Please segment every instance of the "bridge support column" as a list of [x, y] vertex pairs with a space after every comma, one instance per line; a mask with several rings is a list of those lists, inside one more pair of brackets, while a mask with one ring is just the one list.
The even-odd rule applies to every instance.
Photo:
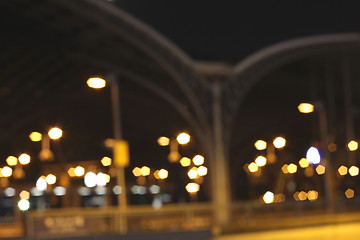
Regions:
[[230, 197], [229, 174], [228, 164], [225, 152], [225, 148], [223, 128], [223, 124], [222, 95], [222, 86], [220, 81], [216, 80], [212, 83], [213, 104], [213, 135], [211, 160], [212, 186], [212, 193], [214, 220], [214, 234], [220, 233], [222, 228], [229, 223], [230, 219], [230, 205], [231, 201]]

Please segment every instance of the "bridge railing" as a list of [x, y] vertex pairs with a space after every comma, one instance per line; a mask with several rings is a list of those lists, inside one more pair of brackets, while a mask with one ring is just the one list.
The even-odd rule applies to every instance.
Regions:
[[[160, 208], [154, 208], [149, 205], [130, 206], [126, 212], [122, 212], [119, 208], [115, 207], [97, 208], [76, 208], [41, 210], [31, 211], [23, 214], [22, 218], [26, 224], [22, 225], [17, 223], [17, 228], [25, 226], [25, 231], [21, 230], [29, 239], [39, 239], [50, 238], [60, 236], [80, 236], [97, 235], [113, 233], [115, 234], [157, 232], [170, 232], [211, 230], [213, 221], [212, 207], [211, 203], [185, 203], [183, 204], [170, 204], [164, 205]], [[328, 214], [325, 203], [320, 200], [303, 202], [286, 202], [266, 205], [256, 202], [235, 202], [231, 205], [232, 219], [231, 223], [222, 232], [242, 232], [285, 227], [306, 225], [307, 224], [320, 224], [328, 221], [332, 221], [334, 214], [340, 215], [344, 213], [360, 212], [360, 207], [359, 200], [355, 199], [348, 199], [344, 201], [337, 202], [337, 212]], [[360, 220], [359, 216], [354, 216], [353, 220]], [[278, 219], [287, 220], [279, 223]]]
[[65, 236], [81, 236], [98, 234], [119, 233], [151, 232], [205, 230], [210, 229], [212, 218], [211, 204], [207, 203], [201, 203], [197, 204], [193, 204], [182, 204], [166, 205], [158, 209], [148, 206], [137, 206], [129, 207], [126, 212], [121, 212], [121, 210], [115, 207], [107, 208], [98, 208], [86, 209], [82, 208], [49, 210], [43, 211], [33, 211], [28, 213], [26, 217], [27, 236], [31, 238], [49, 238], [60, 235]]

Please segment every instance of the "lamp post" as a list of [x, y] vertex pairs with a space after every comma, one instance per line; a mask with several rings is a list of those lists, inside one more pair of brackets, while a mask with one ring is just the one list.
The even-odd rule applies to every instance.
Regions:
[[51, 161], [54, 159], [54, 155], [50, 148], [50, 139], [55, 140], [60, 139], [62, 136], [63, 132], [60, 128], [56, 127], [52, 127], [47, 133], [42, 134], [38, 132], [33, 132], [29, 134], [30, 141], [37, 142], [41, 141], [41, 150], [39, 154], [39, 157], [41, 161]]
[[[113, 132], [114, 136], [113, 153], [114, 162], [116, 167], [116, 171], [117, 185], [121, 187], [121, 192], [118, 196], [118, 204], [120, 211], [124, 214], [127, 210], [126, 186], [125, 175], [125, 168], [129, 162], [129, 153], [128, 146], [127, 142], [122, 139], [121, 119], [120, 114], [120, 96], [119, 85], [115, 75], [109, 74], [105, 80], [101, 78], [89, 78], [87, 81], [87, 85], [92, 88], [99, 89], [104, 88], [108, 82], [110, 87], [111, 93], [111, 102], [113, 122]], [[120, 232], [125, 234], [127, 229], [125, 217], [120, 227]]]
[[178, 134], [176, 138], [177, 139], [169, 139], [168, 137], [164, 137], [164, 136], [158, 138], [157, 141], [160, 146], [170, 146], [170, 152], [168, 156], [168, 160], [171, 162], [176, 162], [180, 160], [181, 156], [178, 150], [178, 148], [179, 144], [184, 145], [190, 142], [190, 140], [191, 136], [187, 133], [183, 132], [179, 134]]
[[329, 141], [328, 134], [328, 130], [327, 115], [326, 110], [324, 106], [321, 102], [316, 102], [315, 104], [309, 103], [302, 103], [298, 105], [299, 112], [307, 114], [316, 111], [318, 114], [319, 126], [321, 143], [322, 155], [322, 160], [321, 158], [322, 163], [325, 167], [326, 171], [325, 172], [325, 192], [327, 203], [327, 209], [330, 213], [334, 212], [335, 208], [335, 194], [334, 183], [332, 174], [333, 174], [332, 166], [328, 149]]
[[286, 139], [282, 137], [278, 136], [280, 137], [276, 137], [273, 141], [272, 144], [268, 144], [266, 141], [262, 140], [258, 140], [254, 143], [254, 147], [259, 151], [266, 150], [266, 161], [270, 163], [274, 163], [276, 160], [275, 148], [276, 149], [280, 149], [285, 147], [286, 143]]

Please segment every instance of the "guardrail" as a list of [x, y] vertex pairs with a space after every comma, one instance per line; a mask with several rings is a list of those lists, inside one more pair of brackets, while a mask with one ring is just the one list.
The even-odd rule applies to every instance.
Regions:
[[211, 228], [212, 215], [211, 210], [211, 205], [208, 203], [201, 203], [197, 204], [186, 204], [166, 205], [159, 209], [155, 209], [150, 206], [130, 206], [126, 212], [121, 212], [117, 207], [105, 208], [98, 208], [86, 209], [82, 208], [35, 211], [29, 212], [26, 217], [27, 236], [31, 238], [49, 238], [61, 235], [64, 236], [82, 236], [99, 234], [120, 233], [152, 232], [177, 231], [207, 230]]
[[[19, 221], [15, 222], [18, 233], [11, 237], [17, 237], [21, 233], [31, 239], [47, 239], [60, 236], [64, 237], [87, 236], [91, 235], [116, 234], [170, 232], [193, 231], [210, 231], [212, 227], [213, 216], [211, 203], [185, 203], [164, 205], [158, 209], [146, 205], [130, 206], [126, 212], [122, 212], [118, 207], [94, 208], [76, 208], [41, 210], [24, 212], [22, 216], [26, 224], [22, 225]], [[333, 221], [360, 221], [360, 205], [358, 199], [348, 200], [341, 202], [337, 202], [337, 213], [327, 213], [324, 202], [320, 201], [309, 202], [288, 202], [271, 204], [267, 205], [254, 202], [234, 202], [231, 207], [233, 218], [230, 224], [222, 229], [222, 233], [245, 232], [279, 228], [285, 228], [299, 226], [304, 226], [308, 224], [324, 224]], [[286, 221], [275, 221], [278, 219], [286, 219]]]

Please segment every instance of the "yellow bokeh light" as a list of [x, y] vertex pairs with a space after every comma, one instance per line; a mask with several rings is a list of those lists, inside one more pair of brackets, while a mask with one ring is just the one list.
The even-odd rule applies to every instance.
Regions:
[[111, 176], [108, 174], [104, 173], [103, 175], [106, 181], [106, 183], [109, 183], [111, 179]]
[[355, 166], [351, 166], [348, 171], [351, 176], [355, 176], [359, 175], [359, 168]]
[[258, 166], [255, 162], [253, 162], [249, 164], [248, 167], [249, 171], [253, 173], [258, 171], [259, 167]]
[[47, 184], [51, 185], [55, 184], [57, 179], [55, 175], [51, 174], [49, 174], [46, 176], [46, 180]]
[[112, 162], [112, 159], [108, 157], [103, 157], [101, 160], [102, 165], [105, 166], [110, 166]]
[[25, 153], [21, 154], [18, 158], [18, 159], [20, 163], [20, 164], [25, 165], [29, 164], [31, 159], [30, 155], [29, 155]]
[[30, 193], [28, 191], [24, 190], [22, 190], [19, 194], [20, 199], [23, 199], [28, 200], [30, 197]]
[[269, 191], [267, 191], [264, 195], [263, 197], [263, 201], [267, 204], [273, 203], [274, 199], [274, 193], [273, 193]]
[[49, 137], [54, 140], [60, 139], [62, 137], [63, 133], [62, 129], [61, 129], [57, 127], [54, 127], [50, 129], [48, 133]]
[[194, 179], [198, 178], [198, 174], [197, 169], [198, 168], [194, 167], [190, 169], [187, 174], [190, 179]]
[[200, 185], [196, 183], [188, 183], [185, 188], [186, 188], [187, 192], [191, 193], [195, 193], [199, 191], [200, 189]]
[[283, 193], [278, 193], [280, 194], [275, 194], [274, 198], [274, 202], [284, 202], [286, 197], [285, 196]]
[[204, 166], [200, 166], [197, 170], [199, 176], [203, 176], [207, 175], [208, 169]]
[[273, 144], [275, 147], [276, 148], [281, 148], [285, 147], [286, 143], [286, 139], [282, 137], [278, 137], [274, 139]]
[[132, 171], [132, 172], [135, 177], [138, 177], [142, 175], [141, 170], [139, 167], [135, 167]]
[[290, 165], [288, 165], [287, 169], [290, 174], [296, 173], [297, 171], [297, 165], [293, 164], [292, 162]]
[[307, 199], [307, 193], [303, 191], [301, 191], [300, 193], [299, 191], [298, 198], [300, 201], [303, 201]]
[[42, 134], [38, 132], [33, 132], [31, 133], [30, 133], [29, 137], [31, 141], [36, 142], [38, 142], [42, 140]]
[[317, 199], [318, 197], [318, 192], [314, 190], [312, 190], [308, 192], [307, 195], [308, 200], [313, 201]]
[[198, 155], [194, 156], [192, 160], [194, 164], [194, 165], [198, 166], [203, 164], [204, 162], [204, 157], [201, 155]]
[[166, 179], [168, 176], [168, 171], [165, 169], [160, 169], [158, 173], [159, 178], [162, 179]]
[[85, 172], [85, 169], [83, 167], [79, 166], [77, 166], [76, 168], [75, 166], [74, 172], [75, 176], [79, 177], [84, 176]]
[[75, 177], [76, 176], [75, 173], [74, 169], [76, 169], [74, 167], [70, 167], [67, 172], [70, 177]]
[[347, 189], [345, 192], [345, 196], [348, 198], [353, 198], [355, 193], [353, 189]]
[[106, 85], [106, 81], [104, 79], [97, 77], [92, 77], [94, 78], [89, 78], [86, 83], [87, 83], [87, 84], [90, 88], [99, 89], [104, 88]]
[[159, 137], [157, 140], [157, 143], [161, 146], [168, 146], [170, 143], [170, 139], [166, 137], [162, 136], [163, 137]]
[[6, 163], [10, 166], [15, 166], [17, 164], [18, 160], [16, 157], [12, 156], [8, 156], [6, 159]]
[[347, 145], [348, 149], [351, 151], [356, 151], [358, 148], [358, 142], [354, 140], [351, 140]]
[[317, 174], [320, 175], [324, 174], [326, 170], [325, 166], [321, 165], [318, 165], [315, 170], [316, 170]]
[[183, 167], [187, 167], [191, 165], [191, 159], [187, 157], [183, 157], [180, 159], [180, 163]]
[[341, 165], [338, 169], [338, 173], [342, 176], [346, 175], [348, 171], [348, 168], [347, 167], [342, 165], [342, 167]]
[[178, 138], [176, 138], [179, 144], [186, 144], [190, 142], [190, 135], [188, 133], [182, 132], [184, 133], [180, 133], [177, 137]]
[[299, 192], [295, 192], [293, 195], [294, 199], [297, 201], [299, 201], [299, 196], [298, 198]]
[[255, 163], [260, 167], [265, 166], [267, 162], [267, 161], [266, 157], [262, 156], [258, 156], [255, 160]]
[[299, 165], [303, 168], [307, 168], [309, 165], [309, 163], [307, 159], [305, 158], [301, 158], [299, 161]]
[[257, 140], [254, 145], [257, 150], [265, 150], [267, 147], [267, 143], [265, 141], [261, 140]]
[[281, 169], [284, 174], [285, 174], [289, 173], [288, 168], [289, 165], [288, 164], [284, 164]]
[[159, 170], [156, 170], [153, 174], [156, 179], [160, 179], [159, 174], [158, 176]]
[[309, 103], [302, 103], [298, 105], [298, 108], [299, 112], [304, 113], [311, 113], [313, 112], [315, 107], [314, 106], [313, 104]]
[[146, 166], [143, 166], [140, 170], [142, 176], [148, 176], [150, 173], [150, 168]]

